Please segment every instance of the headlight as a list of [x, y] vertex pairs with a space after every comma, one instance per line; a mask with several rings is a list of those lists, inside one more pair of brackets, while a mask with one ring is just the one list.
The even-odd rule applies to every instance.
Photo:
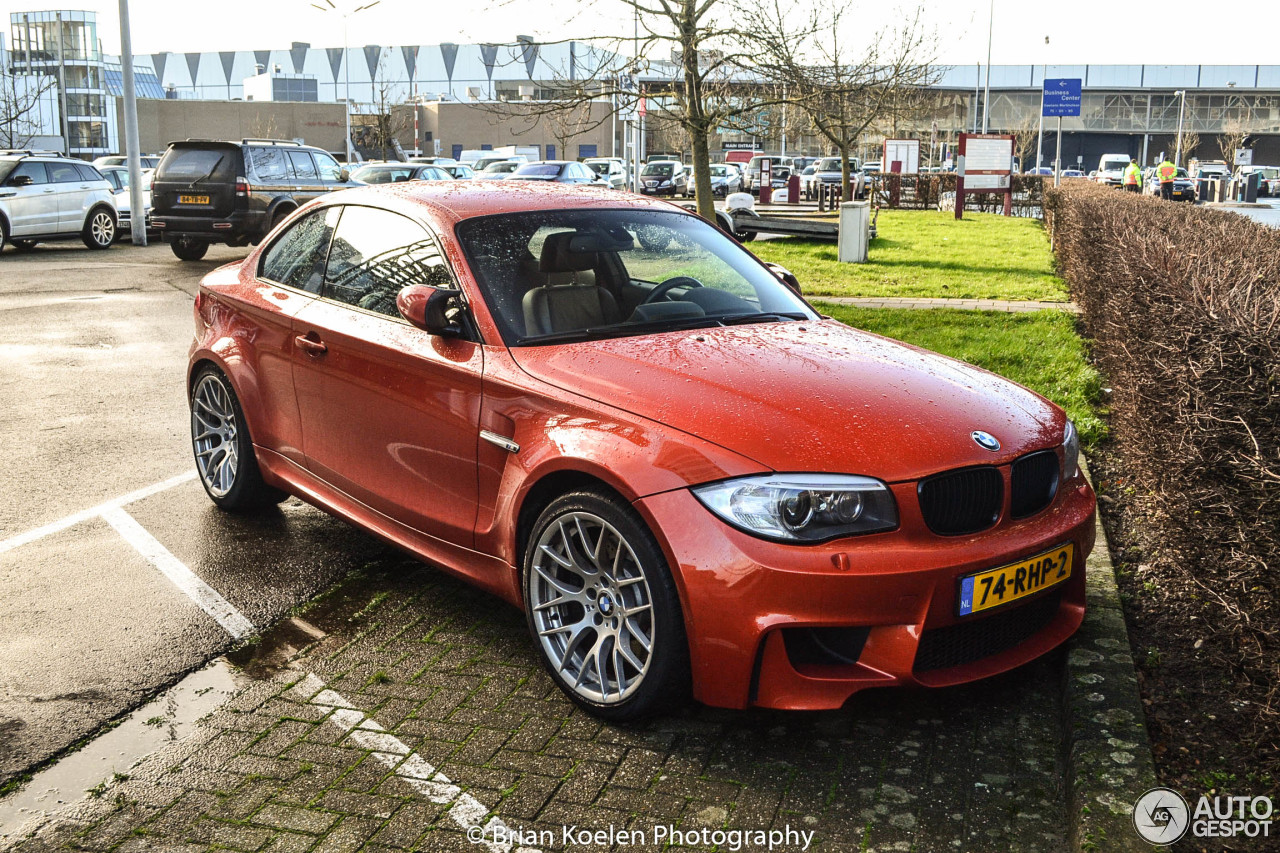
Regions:
[[665, 187], [670, 185], [671, 181], [667, 180], [663, 180], [660, 184], [661, 187]]
[[839, 537], [893, 529], [898, 522], [895, 500], [887, 486], [878, 480], [863, 476], [819, 474], [773, 474], [746, 477], [692, 488], [693, 493], [709, 510], [734, 527], [759, 537], [789, 542], [820, 542]]
[[1064, 431], [1063, 446], [1063, 482], [1073, 479], [1079, 472], [1079, 464], [1080, 446], [1079, 437], [1072, 421], [1068, 420]]

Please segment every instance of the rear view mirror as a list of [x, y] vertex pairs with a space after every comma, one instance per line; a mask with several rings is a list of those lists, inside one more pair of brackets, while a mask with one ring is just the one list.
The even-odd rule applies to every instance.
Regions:
[[338, 179], [341, 182], [348, 182], [350, 179], [350, 175], [349, 171], [345, 168], [339, 170]]
[[629, 232], [620, 227], [599, 231], [592, 231], [575, 234], [568, 242], [568, 251], [574, 253], [590, 253], [627, 251], [634, 248], [634, 239]]
[[797, 294], [801, 294], [801, 288], [797, 277], [784, 267], [778, 264], [766, 262], [765, 265], [777, 278], [790, 288]]
[[34, 182], [32, 177], [28, 175], [19, 175], [14, 177], [9, 181], [9, 185], [15, 187], [22, 187], [31, 186]]
[[402, 317], [415, 327], [441, 337], [460, 338], [464, 336], [464, 330], [459, 320], [461, 305], [455, 301], [461, 294], [460, 290], [442, 289], [426, 285], [409, 285], [399, 291], [396, 301], [397, 308]]

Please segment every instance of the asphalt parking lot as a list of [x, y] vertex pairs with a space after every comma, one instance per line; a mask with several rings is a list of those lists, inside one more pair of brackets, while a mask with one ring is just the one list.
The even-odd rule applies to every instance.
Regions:
[[[580, 850], [732, 849], [728, 832], [757, 833], [776, 850], [1056, 851], [1068, 849], [1061, 653], [986, 683], [939, 691], [867, 691], [837, 713], [726, 712], [696, 706], [674, 717], [633, 726], [604, 725], [574, 709], [539, 667], [520, 612], [413, 561], [297, 500], [256, 518], [215, 511], [192, 476], [183, 380], [198, 277], [245, 251], [215, 249], [204, 263], [182, 264], [163, 246], [96, 253], [68, 245], [0, 256], [0, 492], [0, 755], [0, 785], [55, 757], [170, 686], [212, 672], [229, 673], [224, 700], [187, 739], [160, 738], [138, 766], [119, 765], [110, 733], [82, 750], [98, 761], [46, 791], [48, 772], [0, 800], [0, 843], [21, 850], [289, 849]], [[183, 700], [168, 692], [119, 728], [176, 730]], [[566, 827], [605, 836], [565, 836]]]

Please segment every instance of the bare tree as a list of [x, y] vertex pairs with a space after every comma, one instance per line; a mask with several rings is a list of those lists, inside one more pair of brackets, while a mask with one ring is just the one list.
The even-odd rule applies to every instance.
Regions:
[[[710, 221], [716, 221], [709, 172], [711, 139], [725, 128], [754, 133], [761, 111], [784, 101], [782, 91], [759, 73], [764, 41], [782, 35], [767, 35], [744, 22], [750, 18], [749, 0], [620, 0], [627, 12], [620, 19], [637, 21], [639, 32], [635, 45], [637, 57], [670, 57], [652, 64], [623, 56], [622, 47], [632, 47], [630, 39], [614, 36], [614, 52], [596, 51], [594, 67], [561, 74], [556, 86], [563, 97], [543, 105], [526, 103], [489, 105], [489, 110], [530, 114], [541, 110], [550, 113], [567, 109], [580, 100], [611, 100], [620, 107], [630, 109], [643, 97], [649, 116], [677, 127], [688, 139], [696, 180], [698, 212]], [[656, 66], [660, 72], [649, 81], [634, 86], [623, 83], [623, 79], [636, 79]], [[789, 22], [785, 33], [796, 35], [795, 22]], [[513, 46], [515, 51], [528, 50], [531, 43]]]
[[389, 151], [396, 155], [390, 159], [399, 159], [396, 144], [402, 133], [412, 126], [412, 112], [398, 108], [406, 103], [404, 87], [390, 79], [387, 68], [389, 53], [384, 50], [372, 80], [372, 102], [366, 105], [357, 105], [357, 113], [353, 117], [353, 132], [367, 148], [379, 151], [379, 158], [387, 160]]
[[783, 0], [760, 0], [749, 16], [747, 27], [756, 32], [777, 34], [756, 44], [764, 50], [756, 62], [776, 85], [787, 92], [786, 100], [807, 113], [815, 129], [835, 148], [841, 159], [843, 198], [852, 198], [850, 156], [865, 131], [880, 123], [896, 129], [900, 120], [915, 117], [926, 103], [922, 89], [935, 80], [938, 72], [932, 64], [936, 51], [936, 40], [923, 25], [923, 6], [902, 20], [896, 27], [873, 34], [867, 44], [851, 44], [845, 37], [850, 28], [843, 24], [858, 11], [850, 0], [827, 0], [813, 10], [811, 21], [796, 34], [793, 9], [783, 5]]
[[[56, 79], [52, 77], [20, 76], [7, 68], [0, 68], [0, 148], [14, 149], [25, 148], [42, 129], [39, 115], [41, 102], [56, 86]], [[0, 65], [8, 58], [8, 53], [0, 55]]]
[[1036, 148], [1039, 134], [1039, 123], [1040, 119], [1038, 115], [1028, 114], [1020, 119], [1008, 132], [1012, 134], [1014, 145], [1014, 154], [1022, 165], [1022, 171], [1027, 171], [1028, 158], [1032, 155]]
[[1200, 136], [1198, 132], [1191, 130], [1184, 130], [1182, 134], [1180, 148], [1183, 158], [1188, 161], [1193, 158], [1200, 143]]

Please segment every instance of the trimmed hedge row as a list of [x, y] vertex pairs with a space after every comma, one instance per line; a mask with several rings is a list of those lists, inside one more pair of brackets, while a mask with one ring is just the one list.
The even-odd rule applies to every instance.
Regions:
[[[1139, 514], [1152, 583], [1197, 594], [1177, 605], [1199, 616], [1191, 630], [1238, 646], [1239, 669], [1230, 674], [1260, 706], [1250, 728], [1276, 724], [1280, 698], [1280, 431], [1280, 232], [1229, 211], [1200, 208], [1122, 192], [1075, 180], [1046, 194], [1046, 216], [1061, 272], [1079, 305], [1097, 363], [1113, 388], [1111, 430], [1129, 487], [1129, 503]], [[1158, 592], [1154, 601], [1138, 602], [1137, 607], [1159, 607]]]

